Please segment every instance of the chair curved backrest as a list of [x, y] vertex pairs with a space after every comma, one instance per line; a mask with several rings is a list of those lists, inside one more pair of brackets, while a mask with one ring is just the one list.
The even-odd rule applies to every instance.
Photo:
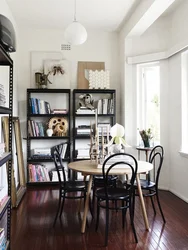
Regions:
[[110, 171], [115, 167], [122, 168], [127, 168], [129, 169], [128, 173], [129, 172], [131, 176], [130, 181], [131, 185], [130, 186], [130, 192], [132, 192], [134, 187], [134, 183], [136, 178], [137, 170], [138, 166], [137, 161], [134, 156], [126, 153], [118, 153], [110, 156], [106, 159], [105, 160], [102, 167], [102, 171], [105, 185], [104, 184], [105, 189], [106, 197], [108, 197], [109, 178], [108, 178], [110, 174], [111, 175]]
[[160, 145], [158, 145], [154, 147], [151, 152], [149, 156], [149, 161], [150, 163], [155, 164], [155, 168], [157, 168], [157, 173], [155, 181], [156, 186], [158, 187], [159, 177], [161, 169], [163, 163], [164, 155], [164, 150], [162, 146]]
[[[67, 179], [66, 177], [65, 168], [63, 164], [63, 156], [62, 158], [63, 151], [65, 148], [65, 144], [69, 144], [67, 143], [62, 143], [60, 144], [55, 146], [51, 148], [51, 154], [54, 161], [56, 170], [57, 172], [59, 183], [60, 185], [63, 184], [65, 188]], [[62, 171], [62, 176], [61, 174]], [[67, 146], [66, 147], [67, 149]]]

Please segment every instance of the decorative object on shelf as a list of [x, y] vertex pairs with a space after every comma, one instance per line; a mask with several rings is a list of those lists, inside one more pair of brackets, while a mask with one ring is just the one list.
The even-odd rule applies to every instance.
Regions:
[[124, 138], [123, 137], [125, 133], [125, 130], [123, 126], [117, 123], [115, 125], [111, 127], [110, 132], [110, 134], [112, 138], [109, 143], [108, 145], [109, 149], [109, 153], [111, 154], [116, 153], [121, 153], [123, 149], [122, 148], [122, 144], [125, 147], [130, 147], [126, 142]]
[[80, 61], [78, 62], [77, 71], [77, 88], [80, 89], [89, 89], [89, 82], [87, 78], [86, 72], [88, 72], [88, 70], [105, 70], [105, 62], [95, 62], [89, 61], [91, 62], [84, 61]]
[[41, 89], [46, 89], [47, 87], [47, 86], [48, 81], [51, 85], [52, 83], [50, 80], [49, 82], [48, 75], [45, 74], [40, 72], [36, 72], [35, 75], [35, 81], [37, 85], [38, 88]]
[[110, 89], [110, 74], [109, 70], [86, 70], [88, 73], [89, 89]]
[[74, 2], [75, 11], [74, 9], [74, 19], [73, 23], [70, 24], [66, 29], [64, 33], [64, 38], [65, 36], [66, 41], [72, 45], [79, 45], [84, 43], [87, 39], [87, 32], [84, 26], [76, 20], [76, 0]]
[[48, 128], [46, 131], [47, 136], [51, 137], [53, 134], [53, 129], [52, 128]]
[[151, 147], [150, 142], [153, 137], [153, 136], [152, 132], [150, 128], [146, 129], [148, 130], [140, 130], [139, 132], [144, 144], [144, 147], [150, 147], [150, 145]]
[[53, 84], [48, 85], [48, 88], [64, 88], [64, 86], [69, 87], [70, 83], [69, 74], [69, 62], [66, 60], [44, 60], [44, 72], [47, 76], [48, 82]]
[[85, 95], [80, 95], [79, 98], [79, 106], [82, 107], [86, 107], [86, 108], [91, 110], [94, 109], [93, 102], [94, 104], [94, 100], [92, 99], [92, 95], [90, 94], [83, 94]]
[[48, 123], [48, 128], [52, 129], [53, 131], [53, 135], [56, 136], [65, 136], [67, 135], [68, 127], [68, 122], [66, 118], [60, 117], [54, 117], [50, 119]]

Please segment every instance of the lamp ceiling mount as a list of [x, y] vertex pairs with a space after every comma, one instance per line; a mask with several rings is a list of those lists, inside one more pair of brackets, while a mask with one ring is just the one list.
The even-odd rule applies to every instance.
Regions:
[[64, 33], [64, 36], [67, 42], [72, 45], [79, 45], [84, 43], [87, 39], [87, 32], [85, 28], [82, 24], [77, 21], [76, 16], [76, 0], [74, 0], [74, 18], [73, 23], [70, 24], [66, 29]]

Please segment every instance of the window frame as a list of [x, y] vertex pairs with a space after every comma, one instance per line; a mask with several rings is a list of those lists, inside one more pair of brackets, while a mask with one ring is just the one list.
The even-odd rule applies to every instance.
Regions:
[[[159, 67], [159, 74], [160, 74], [160, 62], [158, 61], [154, 62], [149, 62], [151, 63], [138, 64], [137, 67], [137, 91], [136, 95], [137, 103], [137, 129], [141, 129], [143, 128], [148, 129], [147, 120], [147, 107], [146, 103], [147, 101], [146, 84], [145, 80], [144, 75], [149, 68], [155, 67]], [[140, 143], [140, 136], [138, 132], [137, 141], [138, 146]], [[159, 99], [160, 97], [160, 89], [159, 91]], [[159, 79], [160, 79], [160, 75], [159, 75]], [[156, 143], [160, 143], [160, 140], [159, 142]]]

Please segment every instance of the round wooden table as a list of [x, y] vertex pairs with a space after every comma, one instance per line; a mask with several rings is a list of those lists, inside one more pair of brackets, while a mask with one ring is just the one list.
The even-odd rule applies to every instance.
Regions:
[[[81, 172], [86, 180], [86, 176], [89, 176], [89, 181], [87, 190], [86, 203], [85, 201], [84, 213], [82, 223], [81, 232], [85, 234], [86, 218], [88, 213], [89, 203], [89, 199], [91, 191], [92, 183], [92, 179], [93, 175], [102, 175], [102, 168], [97, 168], [96, 163], [95, 161], [87, 160], [83, 160], [81, 161], [77, 161], [69, 163], [68, 166], [71, 170], [78, 172]], [[140, 199], [143, 216], [145, 224], [146, 230], [149, 230], [149, 225], [145, 207], [145, 205], [144, 201], [140, 184], [139, 174], [145, 172], [147, 172], [153, 169], [153, 165], [150, 163], [143, 161], [138, 161], [138, 167], [136, 179], [137, 183], [138, 191]], [[130, 170], [125, 168], [115, 168], [111, 170], [111, 174], [116, 175], [126, 175], [130, 173]]]

